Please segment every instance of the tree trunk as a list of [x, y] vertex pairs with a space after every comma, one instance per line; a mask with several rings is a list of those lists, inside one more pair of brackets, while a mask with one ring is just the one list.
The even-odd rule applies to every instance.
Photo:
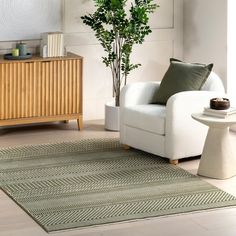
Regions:
[[120, 93], [118, 92], [115, 97], [115, 106], [120, 106]]

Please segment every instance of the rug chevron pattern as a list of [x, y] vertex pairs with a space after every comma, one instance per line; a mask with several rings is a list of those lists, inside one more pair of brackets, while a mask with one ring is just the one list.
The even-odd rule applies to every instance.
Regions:
[[123, 150], [117, 139], [91, 139], [74, 142], [69, 142], [10, 148], [0, 150], [0, 185], [3, 190], [36, 221], [48, 232], [86, 226], [158, 216], [168, 215], [236, 205], [236, 198], [203, 181], [197, 177], [176, 166], [168, 164], [166, 160], [150, 154], [135, 150]]

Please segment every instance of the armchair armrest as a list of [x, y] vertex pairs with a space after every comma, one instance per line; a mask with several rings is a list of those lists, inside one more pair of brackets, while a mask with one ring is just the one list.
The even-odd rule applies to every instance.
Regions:
[[[225, 96], [225, 94], [221, 92], [209, 91], [187, 91], [178, 93], [170, 97], [167, 103], [166, 108], [166, 152], [167, 156], [171, 159], [178, 159], [182, 157], [186, 157], [186, 152], [191, 154], [188, 156], [193, 156], [200, 155], [199, 150], [202, 150], [204, 143], [207, 131], [207, 127], [192, 119], [191, 114], [194, 113], [198, 113], [203, 111], [204, 107], [209, 106], [209, 102], [211, 98], [219, 96]], [[168, 149], [168, 147], [173, 147], [172, 149]]]
[[167, 111], [167, 116], [173, 116], [173, 118], [184, 113], [185, 114], [190, 114], [198, 112], [202, 112], [204, 107], [209, 106], [210, 100], [211, 98], [219, 96], [222, 97], [222, 96], [227, 97], [224, 93], [212, 91], [187, 91], [183, 92], [180, 92], [175, 94], [168, 99], [166, 107]]
[[159, 88], [160, 82], [136, 82], [138, 83], [129, 84], [123, 87], [121, 91], [120, 102], [121, 109], [123, 107], [129, 106], [142, 104], [146, 104], [151, 103], [154, 95], [155, 91]]

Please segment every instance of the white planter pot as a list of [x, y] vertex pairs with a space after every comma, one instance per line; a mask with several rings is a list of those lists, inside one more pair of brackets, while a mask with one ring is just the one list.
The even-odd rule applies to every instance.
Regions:
[[120, 108], [115, 106], [114, 103], [115, 102], [109, 102], [105, 104], [105, 129], [113, 131], [119, 131], [120, 129]]

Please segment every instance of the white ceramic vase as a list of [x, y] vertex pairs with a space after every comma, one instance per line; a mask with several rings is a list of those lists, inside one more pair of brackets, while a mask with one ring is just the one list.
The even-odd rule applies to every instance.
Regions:
[[120, 129], [120, 107], [115, 106], [114, 102], [109, 102], [105, 104], [105, 129], [113, 131], [119, 131]]

